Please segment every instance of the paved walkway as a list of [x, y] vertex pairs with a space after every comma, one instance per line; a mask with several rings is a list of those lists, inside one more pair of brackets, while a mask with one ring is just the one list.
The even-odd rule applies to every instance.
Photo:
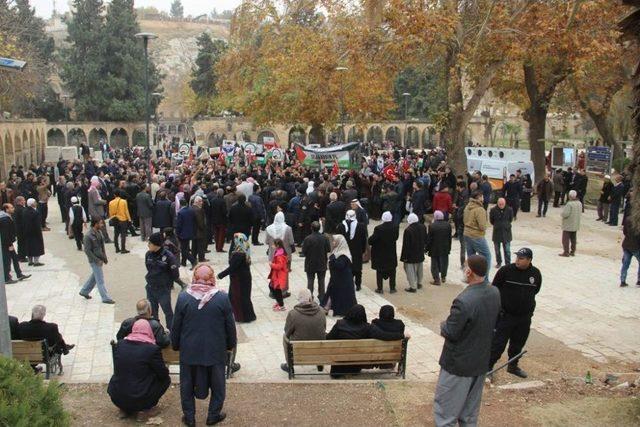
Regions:
[[[619, 262], [617, 253], [604, 256], [580, 254], [574, 258], [558, 258], [559, 231], [557, 218], [541, 220], [520, 214], [520, 218], [514, 226], [514, 236], [531, 233], [531, 227], [538, 227], [546, 244], [534, 244], [516, 240], [511, 244], [514, 249], [527, 244], [535, 253], [534, 263], [543, 271], [543, 285], [533, 323], [535, 329], [598, 361], [604, 362], [612, 358], [627, 361], [640, 361], [640, 335], [636, 331], [639, 318], [640, 289], [634, 286], [624, 289], [618, 288]], [[61, 229], [57, 210], [50, 209], [53, 232], [45, 233], [47, 255], [43, 257], [44, 267], [27, 269], [33, 276], [29, 281], [7, 286], [9, 313], [27, 321], [32, 305], [43, 304], [48, 307], [47, 320], [57, 322], [67, 342], [77, 344], [76, 348], [63, 358], [65, 369], [62, 381], [107, 382], [112, 370], [110, 342], [122, 320], [133, 313], [136, 300], [144, 296], [143, 284], [145, 243], [133, 238], [128, 239], [132, 253], [128, 255], [115, 255], [111, 244], [107, 250], [111, 261], [106, 267], [107, 284], [112, 295], [119, 295], [116, 307], [102, 304], [96, 293], [90, 302], [79, 296], [78, 291], [88, 271], [84, 254], [76, 251], [73, 242], [66, 239]], [[286, 312], [272, 312], [273, 301], [268, 296], [267, 279], [268, 271], [265, 250], [263, 246], [252, 248], [253, 302], [258, 320], [252, 323], [238, 325], [240, 340], [237, 359], [243, 368], [235, 377], [235, 381], [284, 381], [288, 376], [278, 368], [283, 360], [282, 333]], [[436, 332], [406, 316], [399, 316], [406, 324], [410, 336], [407, 379], [435, 380], [439, 368], [437, 362], [443, 341]], [[364, 287], [357, 295], [358, 302], [364, 305], [369, 319], [376, 318], [380, 306], [389, 303], [385, 298]], [[296, 291], [307, 284], [303, 269], [304, 259], [294, 255], [290, 279], [292, 297], [286, 300], [288, 307], [294, 305]], [[603, 233], [585, 234], [583, 241], [591, 241], [591, 245], [619, 245], [611, 240], [617, 236], [608, 229]], [[448, 285], [462, 288], [457, 262], [459, 245], [454, 241]], [[216, 272], [226, 267], [226, 254], [208, 253]], [[405, 288], [404, 271], [398, 269], [398, 290]], [[594, 214], [588, 211], [582, 221], [592, 221]], [[628, 282], [635, 283], [635, 263]], [[228, 288], [228, 278], [219, 282], [223, 289]], [[328, 317], [328, 331], [336, 320]], [[189, 271], [182, 269], [183, 279], [188, 279]], [[429, 278], [427, 264], [425, 274]]]

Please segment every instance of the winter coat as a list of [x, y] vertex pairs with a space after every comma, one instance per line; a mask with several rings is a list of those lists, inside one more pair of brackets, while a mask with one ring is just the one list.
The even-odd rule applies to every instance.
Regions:
[[357, 224], [353, 239], [351, 239], [349, 231], [345, 229], [344, 221], [339, 228], [340, 233], [344, 236], [349, 247], [352, 259], [352, 271], [362, 271], [363, 256], [367, 249], [367, 228], [364, 224], [360, 223]]
[[448, 256], [451, 250], [452, 234], [452, 228], [449, 222], [442, 220], [438, 220], [429, 225], [427, 245], [427, 251], [431, 257]]
[[180, 240], [191, 240], [195, 238], [196, 230], [196, 222], [195, 213], [192, 207], [188, 206], [181, 208], [177, 215], [176, 224], [176, 234]]
[[138, 217], [143, 218], [148, 218], [152, 217], [153, 213], [153, 208], [154, 204], [150, 194], [145, 191], [141, 191], [136, 196], [136, 204]]
[[270, 279], [271, 286], [275, 289], [280, 289], [284, 290], [286, 288], [288, 280], [288, 271], [287, 258], [286, 253], [281, 253], [274, 256], [272, 261], [270, 263], [271, 270], [267, 278]]
[[307, 303], [298, 303], [288, 314], [285, 322], [284, 331], [285, 336], [291, 341], [300, 340], [325, 340], [326, 331], [326, 313], [314, 301]]
[[411, 224], [404, 230], [402, 247], [400, 261], [407, 263], [420, 263], [424, 261], [425, 257], [424, 255], [427, 241], [427, 232], [426, 227], [417, 221], [416, 223]]
[[379, 271], [387, 271], [394, 270], [397, 266], [396, 242], [399, 236], [399, 227], [390, 222], [385, 222], [375, 227], [373, 233], [369, 238], [369, 244], [371, 247], [371, 264], [373, 269]]
[[512, 239], [512, 231], [513, 211], [511, 207], [507, 206], [501, 210], [497, 205], [490, 210], [490, 222], [493, 226], [492, 239], [493, 242], [510, 242]]
[[558, 192], [562, 193], [564, 191], [565, 187], [565, 179], [562, 173], [557, 173], [553, 175], [553, 188], [554, 192]]
[[539, 200], [548, 201], [550, 200], [553, 194], [553, 186], [552, 182], [543, 179], [536, 185], [536, 192]]
[[463, 216], [464, 228], [464, 236], [467, 236], [471, 238], [480, 238], [484, 237], [487, 226], [487, 214], [481, 202], [477, 201], [477, 199], [470, 199], [464, 210]]
[[327, 270], [328, 253], [331, 251], [329, 239], [325, 235], [318, 232], [314, 232], [306, 237], [303, 242], [301, 253], [305, 256], [305, 265], [304, 272], [318, 272]]
[[565, 205], [561, 214], [562, 220], [562, 231], [575, 232], [579, 230], [580, 224], [580, 220], [582, 212], [582, 203], [578, 200], [569, 200]]
[[433, 199], [432, 208], [434, 212], [438, 210], [444, 213], [450, 212], [452, 208], [452, 200], [451, 195], [447, 192], [441, 191], [434, 194]]
[[164, 199], [157, 201], [154, 206], [153, 211], [152, 223], [153, 227], [163, 229], [167, 227], [173, 227], [174, 221], [175, 211], [171, 205], [171, 201]]
[[602, 188], [600, 197], [599, 198], [599, 202], [607, 204], [610, 203], [610, 197], [611, 197], [614, 185], [611, 181], [605, 181]]
[[640, 233], [634, 232], [630, 224], [629, 225], [630, 218], [626, 218], [623, 223], [623, 231], [624, 237], [622, 243], [622, 249], [632, 252], [639, 251], [640, 249]]
[[26, 257], [36, 257], [44, 255], [45, 251], [44, 244], [41, 221], [41, 215], [37, 210], [30, 207], [27, 207], [24, 212], [24, 235], [26, 246]]

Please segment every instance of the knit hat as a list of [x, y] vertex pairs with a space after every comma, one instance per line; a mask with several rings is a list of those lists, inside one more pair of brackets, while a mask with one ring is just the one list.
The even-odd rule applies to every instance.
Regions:
[[416, 214], [412, 213], [410, 215], [409, 213], [407, 220], [408, 224], [412, 224], [418, 222], [419, 220]]
[[150, 243], [156, 246], [162, 246], [164, 241], [164, 238], [162, 234], [163, 233], [157, 232], [150, 235], [149, 239], [149, 243]]
[[78, 198], [74, 196], [71, 199], [71, 201], [73, 204], [78, 203]]
[[444, 220], [444, 215], [442, 211], [436, 210], [434, 213], [434, 219], [437, 220]]
[[392, 215], [389, 211], [385, 211], [382, 215], [382, 221], [385, 222], [391, 222], [393, 218], [392, 219]]

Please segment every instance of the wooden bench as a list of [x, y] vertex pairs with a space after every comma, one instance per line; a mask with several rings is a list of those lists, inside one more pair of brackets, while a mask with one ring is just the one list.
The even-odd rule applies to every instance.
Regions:
[[[45, 378], [49, 379], [52, 369], [53, 358], [50, 354], [46, 339], [33, 341], [15, 340], [11, 340], [12, 346], [12, 357], [17, 360], [24, 361], [32, 365], [43, 363], [46, 367]], [[60, 374], [62, 369], [60, 366]]]
[[[174, 365], [179, 365], [180, 361], [179, 352], [174, 350], [170, 347], [162, 348], [162, 354], [163, 360], [167, 366]], [[236, 351], [236, 347], [232, 350], [227, 352], [226, 375], [227, 379], [231, 378], [233, 373], [232, 370], [232, 366], [235, 361]], [[113, 340], [111, 341], [112, 351], [113, 356], [114, 354], [117, 343]]]
[[[312, 366], [331, 365], [362, 365], [366, 366], [377, 365], [397, 365], [396, 375], [405, 378], [406, 372], [406, 362], [408, 338], [402, 340], [390, 341], [383, 341], [375, 339], [342, 340], [294, 341], [285, 340], [288, 355], [289, 379], [293, 379], [295, 375], [294, 365], [308, 365]], [[305, 373], [301, 375], [324, 375], [324, 373]], [[386, 373], [390, 370], [381, 370], [380, 373]]]

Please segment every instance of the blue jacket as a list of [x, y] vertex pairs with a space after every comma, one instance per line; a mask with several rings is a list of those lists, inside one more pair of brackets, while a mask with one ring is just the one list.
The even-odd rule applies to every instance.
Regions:
[[237, 345], [236, 328], [230, 301], [226, 293], [219, 291], [200, 309], [198, 309], [199, 301], [184, 291], [179, 294], [176, 304], [171, 334], [172, 349], [180, 351], [180, 363], [188, 365], [213, 366], [226, 364], [227, 357], [226, 352]]
[[145, 277], [147, 285], [155, 288], [166, 289], [170, 289], [173, 283], [173, 281], [179, 279], [179, 266], [176, 258], [167, 248], [161, 248], [158, 252], [147, 251], [145, 258], [145, 264], [147, 269], [147, 273]]
[[196, 226], [196, 221], [195, 212], [191, 206], [184, 207], [178, 212], [176, 222], [176, 234], [180, 240], [191, 240], [195, 238]]
[[259, 219], [265, 222], [266, 216], [266, 212], [263, 200], [259, 194], [252, 194], [248, 199], [252, 209], [255, 220]]

